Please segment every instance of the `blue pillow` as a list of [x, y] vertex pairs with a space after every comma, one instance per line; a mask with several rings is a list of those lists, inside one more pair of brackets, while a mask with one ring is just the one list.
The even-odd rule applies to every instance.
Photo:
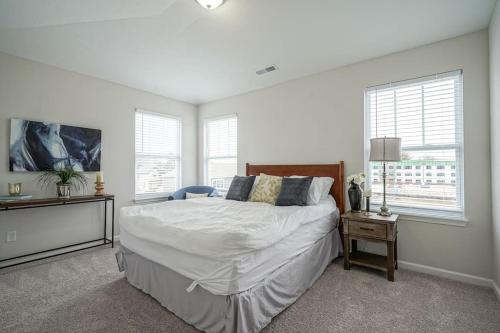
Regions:
[[247, 201], [254, 182], [255, 180], [255, 176], [246, 176], [248, 177], [240, 176], [234, 176], [229, 189], [226, 196], [226, 199], [230, 200], [243, 201]]
[[307, 206], [307, 201], [308, 193], [313, 177], [294, 178], [284, 177], [282, 183], [281, 190], [276, 201], [276, 206]]

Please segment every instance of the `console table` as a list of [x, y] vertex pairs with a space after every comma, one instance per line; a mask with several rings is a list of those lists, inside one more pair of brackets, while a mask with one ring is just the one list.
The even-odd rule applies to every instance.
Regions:
[[[31, 253], [5, 259], [1, 259], [0, 263], [44, 253], [55, 251], [102, 241], [102, 244], [88, 246], [74, 250], [66, 251], [60, 253], [20, 262], [4, 266], [0, 265], [0, 269], [47, 258], [95, 247], [102, 246], [109, 244], [114, 248], [114, 214], [115, 202], [114, 195], [107, 194], [102, 196], [86, 195], [88, 196], [74, 196], [67, 199], [53, 198], [49, 198], [22, 200], [17, 200], [0, 202], [0, 211], [6, 212], [13, 210], [30, 209], [35, 208], [61, 206], [90, 203], [103, 202], [104, 204], [104, 230], [103, 237], [96, 239], [83, 242]], [[111, 239], [107, 239], [107, 210], [108, 202], [111, 202], [112, 208], [111, 235]]]

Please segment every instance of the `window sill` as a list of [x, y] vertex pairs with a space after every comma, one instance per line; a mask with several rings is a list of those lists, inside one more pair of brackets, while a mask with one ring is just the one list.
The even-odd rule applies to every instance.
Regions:
[[135, 203], [133, 204], [143, 204], [154, 203], [159, 202], [168, 201], [168, 196], [163, 196], [161, 197], [142, 198], [135, 198], [133, 202]]
[[[400, 220], [404, 221], [413, 222], [417, 222], [434, 224], [445, 225], [460, 227], [466, 227], [468, 224], [468, 220], [466, 216], [461, 212], [436, 211], [420, 209], [407, 208], [403, 207], [391, 206], [389, 204], [389, 207], [393, 213], [400, 215]], [[374, 205], [371, 211], [378, 211], [380, 206], [381, 205]]]

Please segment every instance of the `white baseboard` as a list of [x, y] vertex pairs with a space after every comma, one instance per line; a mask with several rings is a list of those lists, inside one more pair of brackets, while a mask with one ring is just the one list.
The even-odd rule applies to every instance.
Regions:
[[[462, 282], [477, 285], [491, 288], [495, 288], [491, 279], [489, 279], [477, 276], [462, 273], [424, 265], [403, 261], [398, 260], [398, 267], [409, 270], [428, 274]], [[497, 291], [497, 297], [498, 295], [498, 288]]]
[[498, 301], [500, 302], [500, 288], [496, 283], [495, 281], [492, 281], [492, 286]]

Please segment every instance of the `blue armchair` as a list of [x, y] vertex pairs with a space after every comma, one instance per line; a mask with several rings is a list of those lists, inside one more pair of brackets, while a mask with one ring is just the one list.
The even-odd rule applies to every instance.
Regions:
[[208, 193], [208, 196], [211, 197], [217, 196], [218, 194], [217, 190], [213, 187], [209, 186], [187, 186], [189, 187], [182, 188], [173, 193], [172, 195], [168, 197], [168, 200], [182, 200], [186, 199], [186, 192], [200, 194]]

